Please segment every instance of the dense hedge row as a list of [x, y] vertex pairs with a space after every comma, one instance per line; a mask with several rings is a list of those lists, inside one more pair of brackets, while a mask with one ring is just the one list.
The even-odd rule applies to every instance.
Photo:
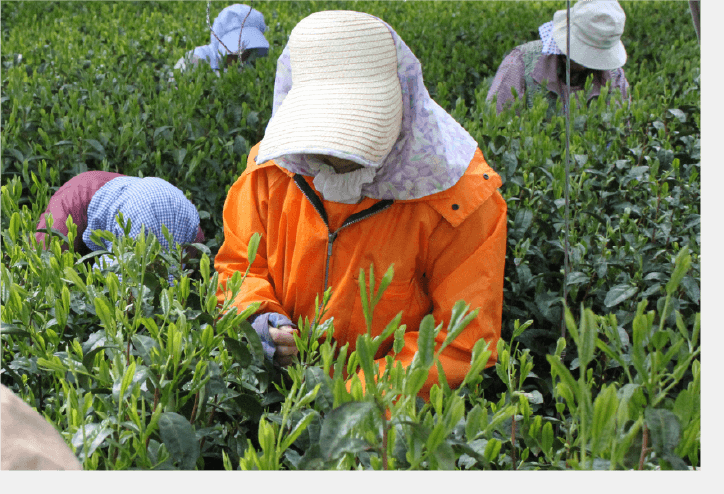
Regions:
[[[269, 24], [270, 55], [245, 71], [230, 70], [218, 79], [209, 69], [173, 74], [172, 65], [188, 50], [208, 42], [204, 2], [4, 2], [2, 10], [2, 93], [3, 383], [12, 386], [73, 438], [108, 415], [119, 395], [97, 391], [121, 385], [135, 354], [146, 370], [129, 374], [140, 387], [148, 375], [157, 380], [143, 388], [126, 385], [147, 407], [152, 425], [139, 434], [148, 446], [142, 460], [125, 459], [120, 415], [97, 444], [85, 467], [114, 468], [169, 466], [158, 457], [166, 447], [159, 416], [172, 426], [180, 413], [188, 423], [203, 415], [208, 427], [195, 430], [206, 462], [229, 455], [237, 463], [248, 451], [246, 437], [259, 441], [278, 412], [297, 424], [310, 415], [310, 401], [278, 393], [279, 373], [255, 353], [232, 341], [254, 338], [211, 322], [219, 309], [206, 305], [208, 273], [182, 290], [164, 285], [163, 266], [154, 282], [141, 277], [150, 294], [127, 283], [117, 286], [104, 274], [92, 274], [71, 255], [30, 255], [21, 235], [31, 230], [53, 191], [73, 175], [92, 168], [166, 179], [185, 190], [200, 212], [211, 264], [223, 237], [221, 213], [227, 190], [244, 168], [248, 149], [261, 138], [270, 116], [276, 59], [294, 25], [311, 12], [329, 9], [361, 10], [378, 16], [393, 26], [420, 60], [429, 93], [473, 135], [489, 162], [505, 178], [502, 192], [509, 205], [509, 236], [505, 286], [504, 335], [511, 361], [502, 362], [479, 383], [473, 377], [464, 390], [468, 442], [455, 435], [459, 422], [442, 422], [453, 455], [432, 441], [431, 456], [397, 463], [399, 467], [509, 468], [532, 453], [542, 467], [589, 466], [570, 450], [589, 450], [613, 468], [632, 465], [608, 445], [581, 442], [580, 404], [617, 395], [634, 427], [626, 420], [616, 425], [629, 446], [655, 432], [652, 423], [678, 424], [682, 436], [653, 455], [663, 467], [698, 464], [698, 315], [700, 308], [700, 53], [686, 2], [621, 2], [627, 14], [625, 42], [629, 58], [624, 70], [632, 88], [632, 103], [617, 107], [572, 108], [569, 306], [582, 331], [599, 328], [594, 359], [569, 332], [567, 352], [559, 346], [562, 320], [565, 124], [562, 116], [546, 121], [543, 100], [530, 111], [513, 108], [498, 116], [485, 99], [490, 81], [504, 55], [516, 45], [537, 37], [537, 30], [564, 2], [311, 2], [254, 2]], [[340, 417], [370, 420], [367, 406], [331, 413], [350, 398], [331, 381], [324, 406], [317, 397], [306, 426], [327, 433]], [[178, 328], [189, 351], [174, 365], [176, 378], [167, 392], [161, 382], [165, 361], [151, 358], [148, 348], [159, 344], [168, 357], [166, 323]], [[284, 454], [286, 468], [355, 465], [294, 457], [312, 450], [313, 435]], [[78, 380], [76, 390], [60, 383], [75, 350], [91, 381]], [[416, 418], [442, 416], [462, 398], [445, 390], [444, 404], [429, 406]], [[287, 383], [295, 393], [319, 378], [317, 362]], [[570, 383], [573, 407], [561, 408], [566, 368], [581, 381]], [[102, 314], [125, 296], [139, 304], [131, 313]], [[137, 247], [128, 265], [156, 257], [151, 246]], [[556, 426], [556, 441], [540, 443], [544, 428], [534, 416]], [[476, 422], [482, 412], [500, 415], [500, 422]], [[411, 414], [402, 402], [391, 420]], [[509, 371], [530, 376], [513, 384]], [[273, 466], [247, 457], [245, 466]], [[693, 403], [685, 413], [678, 395]], [[517, 337], [518, 321], [531, 321]], [[357, 456], [362, 465], [374, 466], [366, 456]], [[346, 458], [343, 447], [329, 457]], [[643, 302], [658, 315], [646, 316]], [[212, 17], [226, 4], [212, 5]], [[110, 329], [123, 326], [126, 338]], [[380, 403], [370, 392], [366, 403]], [[526, 425], [517, 433], [516, 418]]]

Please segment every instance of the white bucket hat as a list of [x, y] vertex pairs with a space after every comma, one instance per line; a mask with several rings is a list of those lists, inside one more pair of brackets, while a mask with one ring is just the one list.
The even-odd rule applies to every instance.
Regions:
[[291, 89], [269, 122], [259, 148], [259, 162], [291, 154], [326, 154], [354, 161], [366, 167], [379, 168], [398, 138], [402, 119], [402, 100], [396, 47], [389, 29], [381, 20], [367, 14], [349, 11], [325, 11], [312, 14], [298, 23], [292, 31], [288, 43], [292, 81]]
[[[598, 70], [611, 70], [619, 68], [625, 64], [627, 57], [625, 49], [620, 39], [624, 31], [625, 19], [625, 13], [616, 0], [580, 0], [571, 9], [570, 24], [571, 28], [570, 51], [570, 58], [576, 62], [588, 68]], [[555, 12], [553, 19], [553, 31], [552, 35], [561, 53], [566, 54], [566, 9]]]

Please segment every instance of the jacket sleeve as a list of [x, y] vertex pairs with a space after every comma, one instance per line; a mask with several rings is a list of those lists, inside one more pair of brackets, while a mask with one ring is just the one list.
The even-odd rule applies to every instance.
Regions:
[[631, 102], [630, 86], [625, 76], [624, 70], [622, 67], [618, 69], [618, 86], [621, 90], [622, 98], [626, 101]]
[[[52, 213], [53, 221], [53, 228], [67, 236], [68, 230], [66, 223], [69, 216], [72, 216], [74, 222], [77, 226], [77, 234], [74, 244], [74, 249], [78, 251], [82, 244], [82, 235], [87, 225], [87, 208], [97, 188], [84, 187], [84, 180], [88, 175], [87, 173], [76, 176], [61, 186], [51, 197], [47, 207], [40, 217], [36, 229], [35, 239], [45, 248], [45, 233], [40, 231], [47, 228], [46, 216]], [[67, 250], [68, 245], [64, 243], [60, 246], [63, 251]]]
[[[246, 171], [230, 189], [224, 205], [223, 216], [224, 241], [214, 261], [214, 267], [219, 276], [219, 287], [217, 291], [217, 298], [220, 305], [232, 294], [226, 292], [227, 282], [238, 270], [243, 277], [249, 264], [247, 253], [249, 242], [254, 233], [262, 234], [255, 259], [239, 293], [232, 303], [242, 311], [252, 302], [261, 302], [258, 313], [275, 312], [288, 317], [277, 297], [272, 283], [267, 260], [267, 216], [269, 197], [267, 174], [261, 170], [254, 172]], [[247, 166], [252, 167], [252, 161]]]
[[194, 243], [202, 243], [206, 241], [206, 239], [203, 231], [201, 227], [202, 226], [198, 226], [197, 234], [193, 242]]
[[[463, 300], [470, 305], [470, 310], [480, 309], [478, 315], [442, 353], [440, 359], [447, 381], [451, 387], [459, 386], [470, 368], [473, 346], [481, 338], [488, 342], [492, 352], [486, 367], [494, 365], [497, 360], [497, 345], [501, 332], [504, 269], [507, 226], [507, 205], [499, 192], [495, 191], [476, 211], [456, 228], [443, 219], [431, 237], [426, 273], [429, 277], [428, 288], [433, 304], [433, 314], [436, 324], [443, 323], [443, 327], [436, 339], [436, 348], [440, 347], [446, 337], [452, 309], [457, 301]], [[418, 331], [408, 331], [405, 335], [405, 346], [395, 357], [406, 367], [411, 364], [418, 347]], [[430, 387], [439, 382], [437, 366], [433, 366], [419, 395], [428, 401]], [[380, 371], [384, 369], [385, 359], [379, 359]]]
[[487, 101], [494, 101], [497, 94], [497, 113], [501, 113], [506, 106], [512, 103], [513, 97], [511, 90], [514, 87], [519, 98], [522, 98], [525, 90], [525, 81], [524, 76], [525, 68], [521, 52], [515, 48], [511, 53], [506, 56], [497, 71], [486, 98]]
[[[66, 221], [70, 215], [77, 228], [77, 235], [74, 242], [74, 248], [77, 252], [85, 247], [82, 237], [87, 227], [87, 210], [95, 193], [110, 181], [123, 175], [118, 173], [98, 171], [86, 171], [72, 178], [61, 186], [55, 194], [50, 198], [48, 206], [44, 213], [40, 216], [35, 235], [38, 242], [43, 244], [45, 239], [45, 233], [38, 231], [46, 228], [46, 215], [50, 212], [53, 216], [53, 228], [67, 236], [68, 232]], [[60, 248], [65, 251], [68, 246], [64, 243]]]
[[[68, 236], [68, 229], [66, 225], [68, 217], [72, 217], [77, 227], [77, 235], [74, 242], [74, 250], [79, 251], [83, 245], [82, 236], [87, 226], [87, 209], [96, 191], [109, 180], [121, 174], [104, 174], [100, 172], [85, 172], [74, 177], [60, 187], [57, 192], [52, 195], [45, 211], [40, 217], [36, 229], [35, 239], [44, 246], [45, 240], [45, 233], [39, 231], [47, 227], [46, 216], [51, 213], [53, 217], [53, 228], [59, 231], [64, 235]], [[64, 243], [60, 246], [63, 251], [67, 250], [68, 245]]]
[[[68, 230], [66, 223], [69, 214], [62, 201], [56, 195], [52, 196], [47, 208], [40, 216], [36, 229], [35, 238], [44, 250], [46, 248], [45, 241], [46, 233], [42, 232], [47, 228], [46, 219], [47, 214], [51, 214], [53, 218], [53, 228], [68, 236]], [[62, 243], [61, 250], [66, 251], [69, 245]], [[79, 233], [85, 229], [85, 225], [79, 225]], [[79, 244], [80, 233], [76, 239], [76, 244]], [[78, 245], [75, 246], [77, 251]]]

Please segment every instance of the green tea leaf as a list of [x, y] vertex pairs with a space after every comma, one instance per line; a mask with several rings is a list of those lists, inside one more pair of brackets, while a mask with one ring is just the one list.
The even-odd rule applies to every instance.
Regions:
[[434, 318], [430, 313], [423, 318], [419, 328], [418, 339], [418, 350], [412, 365], [416, 368], [421, 368], [427, 370], [432, 366], [434, 360], [435, 342], [435, 322]]
[[598, 330], [598, 325], [596, 319], [596, 317], [590, 309], [586, 309], [584, 310], [582, 305], [581, 317], [581, 321], [579, 329], [579, 334], [580, 342], [578, 350], [582, 369], [586, 367], [593, 357], [594, 352], [596, 345]]
[[661, 409], [646, 408], [644, 416], [646, 424], [649, 428], [650, 436], [652, 440], [652, 446], [658, 457], [663, 457], [666, 455], [674, 455], [674, 452], [679, 442], [681, 430], [679, 422], [675, 414], [669, 410]]
[[246, 368], [250, 365], [252, 357], [247, 347], [239, 342], [231, 338], [227, 337], [223, 339], [225, 344], [233, 356], [235, 361], [243, 368]]
[[364, 375], [365, 382], [367, 387], [367, 392], [373, 392], [375, 375], [374, 370], [374, 356], [371, 352], [370, 348], [371, 344], [369, 336], [367, 334], [363, 334], [357, 337], [356, 350], [358, 357], [358, 362]]
[[257, 253], [259, 245], [261, 239], [261, 235], [255, 232], [252, 236], [248, 244], [247, 257], [250, 266], [252, 265], [256, 258]]
[[687, 247], [684, 247], [678, 254], [675, 261], [674, 271], [669, 281], [666, 285], [666, 291], [668, 295], [672, 295], [676, 290], [689, 269], [691, 264], [691, 256]]
[[71, 282], [80, 288], [84, 292], [88, 291], [85, 284], [75, 270], [69, 267], [64, 268], [64, 273], [66, 280]]
[[606, 441], [611, 438], [615, 424], [616, 415], [618, 404], [617, 392], [614, 386], [611, 385], [607, 387], [597, 396], [593, 406], [592, 438], [592, 455], [595, 457], [605, 446]]
[[155, 339], [145, 335], [136, 334], [132, 336], [131, 340], [134, 347], [147, 366], [151, 366], [154, 362], [152, 350], [155, 348], [159, 352], [161, 350], [160, 346]]
[[543, 452], [550, 458], [552, 455], [552, 450], [553, 442], [554, 438], [553, 429], [551, 422], [547, 422], [543, 425], [542, 430], [541, 443]]
[[[490, 362], [490, 357], [493, 351], [489, 349], [489, 343], [483, 339], [479, 339], [473, 347], [471, 359], [471, 366], [466, 375], [463, 382], [468, 383], [475, 382], [481, 375]], [[507, 349], [500, 353], [507, 354]], [[499, 344], [498, 349], [503, 345]]]
[[103, 298], [97, 296], [94, 300], [94, 305], [97, 313], [100, 318], [102, 323], [107, 330], [114, 334], [116, 330], [116, 326], [114, 316], [114, 312], [111, 307], [109, 303]]
[[428, 375], [428, 369], [422, 368], [418, 368], [414, 369], [410, 369], [405, 381], [405, 386], [404, 390], [406, 395], [411, 396], [416, 396], [417, 394], [422, 388], [427, 379]]
[[613, 307], [634, 296], [638, 291], [637, 287], [626, 284], [619, 284], [610, 289], [605, 297], [604, 304], [607, 307]]
[[547, 358], [548, 361], [551, 366], [551, 371], [561, 379], [570, 389], [575, 391], [578, 390], [578, 384], [571, 374], [569, 370], [561, 363], [559, 359], [554, 356], [549, 355]]
[[118, 347], [111, 345], [100, 346], [96, 347], [92, 350], [83, 356], [83, 366], [90, 371], [92, 370], [93, 366], [92, 366], [95, 356], [100, 352], [106, 349], [117, 349]]
[[255, 422], [258, 422], [263, 413], [263, 408], [259, 400], [255, 396], [248, 394], [242, 394], [233, 398], [233, 400], [239, 408], [242, 413], [251, 420]]
[[307, 385], [313, 388], [320, 386], [319, 391], [316, 397], [316, 402], [319, 406], [322, 412], [326, 412], [332, 409], [334, 405], [334, 399], [332, 387], [332, 382], [329, 376], [325, 374], [323, 369], [319, 367], [307, 367], [305, 370], [305, 381]]
[[491, 462], [498, 458], [502, 445], [502, 444], [497, 438], [493, 438], [488, 441], [484, 452], [484, 456], [487, 461]]
[[17, 335], [21, 337], [27, 337], [31, 336], [30, 332], [26, 331], [22, 329], [18, 326], [14, 324], [10, 324], [3, 322], [0, 325], [0, 333], [4, 335]]
[[382, 343], [390, 337], [398, 328], [404, 311], [400, 311], [388, 324], [384, 330], [377, 336], [372, 340], [372, 346], [371, 350], [375, 355], [376, 353]]
[[265, 354], [263, 349], [261, 340], [259, 336], [248, 321], [244, 320], [239, 325], [240, 330], [244, 335], [247, 339], [253, 353], [261, 358], [264, 358]]
[[281, 446], [280, 452], [286, 451], [297, 439], [303, 431], [304, 432], [316, 415], [316, 412], [310, 412], [305, 415], [294, 427], [289, 434], [284, 439]]
[[327, 459], [331, 459], [336, 457], [343, 449], [346, 444], [345, 440], [358, 424], [364, 420], [375, 408], [374, 404], [369, 402], [347, 402], [331, 411], [325, 418], [322, 424], [319, 443], [322, 449], [323, 456]]
[[465, 427], [466, 435], [468, 442], [473, 441], [476, 437], [481, 431], [482, 427], [482, 410], [479, 404], [476, 404], [468, 414], [466, 418], [466, 423]]
[[187, 419], [183, 416], [174, 412], [163, 412], [160, 417], [158, 422], [159, 432], [163, 443], [180, 469], [187, 470], [195, 469], [196, 461], [200, 454], [199, 443], [197, 439], [193, 428]]
[[[388, 268], [384, 275], [376, 292], [373, 302], [373, 306], [377, 304], [381, 298], [384, 292], [392, 281], [394, 274], [394, 264], [391, 264]], [[370, 283], [373, 284], [373, 278], [371, 278]], [[371, 269], [371, 275], [373, 272]]]
[[99, 423], [84, 424], [78, 429], [71, 439], [71, 443], [76, 450], [79, 459], [82, 463], [95, 452], [114, 431], [108, 424], [105, 419], [103, 422]]

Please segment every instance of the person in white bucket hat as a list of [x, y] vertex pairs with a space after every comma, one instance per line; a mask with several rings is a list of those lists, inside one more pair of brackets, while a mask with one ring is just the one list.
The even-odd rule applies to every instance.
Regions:
[[[453, 305], [462, 299], [481, 310], [456, 340], [442, 352], [441, 360], [449, 385], [458, 386], [470, 367], [473, 346], [482, 338], [494, 352], [486, 365], [494, 365], [501, 329], [507, 205], [497, 189], [502, 184], [499, 175], [489, 167], [474, 139], [447, 113], [430, 98], [423, 81], [420, 63], [393, 29], [378, 18], [360, 12], [326, 11], [312, 14], [296, 24], [277, 65], [272, 116], [261, 142], [251, 149], [246, 169], [228, 192], [223, 214], [225, 240], [214, 261], [219, 278], [218, 301], [225, 301], [227, 279], [249, 268], [248, 241], [255, 232], [262, 233], [261, 241], [242, 290], [232, 304], [242, 309], [255, 302], [261, 304], [251, 323], [260, 336], [268, 358], [282, 366], [292, 362], [295, 351], [292, 320], [315, 317], [316, 297], [333, 287], [324, 320], [333, 318], [334, 336], [339, 348], [348, 343], [352, 352], [358, 336], [368, 331], [360, 303], [358, 275], [372, 264], [378, 280], [394, 263], [394, 278], [377, 305], [371, 330], [376, 336], [402, 310], [401, 323], [406, 325], [405, 346], [400, 352], [393, 352], [391, 339], [386, 340], [375, 357], [383, 369], [386, 354], [408, 367], [417, 349], [417, 333], [423, 317], [431, 313], [436, 322], [449, 321]], [[434, 366], [420, 393], [425, 399], [438, 376]], [[444, 329], [437, 338], [439, 344], [446, 338]]]
[[[612, 93], [619, 92], [624, 99], [629, 98], [629, 84], [622, 69], [627, 57], [621, 38], [624, 31], [625, 13], [616, 0], [581, 0], [572, 7], [570, 13], [570, 24], [571, 28], [570, 45], [571, 92], [575, 94], [583, 90], [588, 77], [593, 76], [591, 90], [585, 97], [587, 104], [600, 95], [602, 87], [610, 84], [609, 98]], [[540, 40], [529, 42], [513, 49], [505, 58], [497, 70], [487, 96], [487, 101], [495, 101], [498, 114], [513, 101], [513, 88], [520, 98], [525, 98], [526, 105], [530, 108], [537, 94], [543, 93], [549, 102], [548, 116], [552, 115], [558, 98], [566, 94], [565, 56], [567, 40], [566, 9], [555, 12], [552, 20], [539, 27]]]
[[[252, 63], [256, 59], [268, 55], [269, 44], [263, 34], [267, 29], [263, 14], [247, 5], [239, 4], [234, 4], [223, 9], [215, 19], [212, 26], [213, 33], [210, 34], [210, 41], [208, 45], [200, 46], [186, 53], [176, 64], [173, 69], [183, 70], [197, 66], [202, 62], [208, 63], [218, 76], [223, 60], [229, 65], [237, 62], [239, 58], [238, 54], [241, 48], [241, 64]], [[239, 46], [240, 34], [241, 32], [241, 47]]]

